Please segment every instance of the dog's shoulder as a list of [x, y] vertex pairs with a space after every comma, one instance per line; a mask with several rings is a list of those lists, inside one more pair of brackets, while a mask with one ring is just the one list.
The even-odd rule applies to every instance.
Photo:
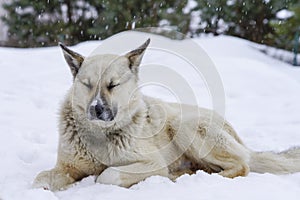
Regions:
[[63, 134], [67, 134], [72, 132], [76, 130], [77, 128], [75, 119], [74, 114], [72, 110], [72, 102], [70, 97], [71, 93], [69, 90], [64, 100], [61, 105], [59, 112], [59, 131], [60, 135]]

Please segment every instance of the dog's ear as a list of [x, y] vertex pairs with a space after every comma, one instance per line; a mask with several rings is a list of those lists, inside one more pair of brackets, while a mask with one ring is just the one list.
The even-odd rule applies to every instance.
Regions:
[[140, 64], [143, 56], [145, 52], [145, 51], [148, 46], [150, 42], [150, 37], [145, 43], [136, 49], [131, 51], [125, 55], [129, 60], [129, 67], [132, 71], [136, 72], [138, 71], [137, 68]]
[[70, 68], [74, 79], [76, 76], [84, 60], [84, 57], [81, 55], [71, 50], [61, 43], [59, 43], [59, 45], [62, 49], [63, 51], [64, 57]]

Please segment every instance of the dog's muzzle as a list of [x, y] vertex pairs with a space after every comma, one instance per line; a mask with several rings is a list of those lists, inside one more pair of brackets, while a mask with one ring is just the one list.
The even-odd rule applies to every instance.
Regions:
[[90, 120], [98, 120], [107, 121], [111, 121], [114, 119], [116, 112], [112, 112], [114, 111], [108, 107], [108, 105], [103, 104], [101, 100], [97, 99], [93, 100], [89, 107], [88, 112], [88, 116]]

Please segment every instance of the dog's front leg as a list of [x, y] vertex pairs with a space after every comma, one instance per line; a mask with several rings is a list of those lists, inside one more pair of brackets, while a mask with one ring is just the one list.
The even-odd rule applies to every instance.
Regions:
[[48, 190], [55, 191], [65, 189], [69, 186], [76, 181], [75, 178], [72, 177], [70, 172], [63, 168], [62, 168], [57, 167], [47, 171], [43, 171], [38, 174], [33, 183], [33, 188], [45, 188], [43, 189]]
[[96, 181], [97, 183], [108, 184], [116, 185], [124, 187], [129, 187], [149, 177], [154, 175], [158, 175], [168, 177], [168, 169], [165, 167], [160, 167], [159, 165], [151, 163], [146, 163], [142, 162], [144, 163], [136, 163], [124, 166], [114, 167], [110, 167], [105, 170], [97, 177]]

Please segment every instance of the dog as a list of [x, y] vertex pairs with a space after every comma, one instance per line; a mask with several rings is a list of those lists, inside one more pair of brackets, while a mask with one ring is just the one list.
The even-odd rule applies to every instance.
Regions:
[[173, 180], [186, 173], [192, 174], [199, 170], [203, 170], [208, 173], [217, 173], [225, 177], [232, 178], [239, 176], [246, 176], [249, 172], [281, 174], [300, 172], [300, 148], [296, 147], [280, 153], [268, 152], [255, 152], [247, 148], [229, 123], [213, 111], [195, 106], [176, 103], [168, 103], [156, 98], [143, 95], [138, 86], [139, 74], [139, 69], [144, 53], [150, 42], [149, 38], [143, 45], [122, 56], [108, 54], [85, 57], [73, 51], [60, 43], [63, 54], [73, 76], [73, 84], [66, 97], [60, 110], [59, 131], [59, 142], [56, 166], [50, 170], [39, 173], [33, 183], [33, 187], [54, 191], [66, 189], [76, 182], [88, 176], [93, 175], [97, 183], [118, 185], [124, 187], [129, 187], [151, 176], [156, 175], [167, 177]]

